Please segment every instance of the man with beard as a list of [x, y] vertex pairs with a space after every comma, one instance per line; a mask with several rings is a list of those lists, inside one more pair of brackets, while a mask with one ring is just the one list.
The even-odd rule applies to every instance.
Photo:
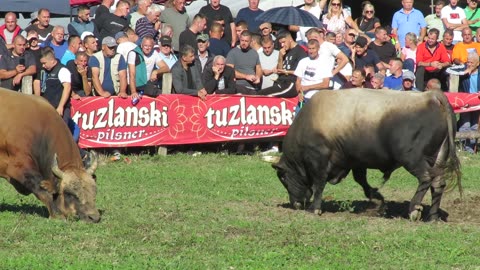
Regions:
[[86, 5], [82, 5], [78, 7], [78, 13], [77, 18], [76, 18], [70, 23], [69, 23], [67, 28], [69, 35], [76, 35], [80, 36], [85, 32], [94, 33], [92, 34], [97, 34], [96, 28], [94, 23], [90, 20], [90, 7]]
[[9, 89], [13, 90], [18, 91], [22, 88], [22, 81], [23, 77], [28, 76], [33, 76], [36, 72], [36, 65], [34, 57], [31, 53], [25, 51], [26, 49], [26, 40], [22, 35], [17, 35], [14, 39], [13, 43], [13, 47], [8, 54], [4, 55], [0, 58], [0, 86]]
[[203, 100], [207, 99], [206, 98], [207, 92], [203, 86], [201, 75], [198, 68], [195, 65], [195, 49], [189, 45], [182, 46], [180, 53], [180, 59], [173, 66], [171, 70], [173, 83], [174, 92], [180, 94], [192, 95], [197, 96]]
[[250, 45], [251, 41], [251, 33], [247, 31], [243, 31], [240, 37], [240, 46], [234, 48], [228, 53], [227, 58], [227, 65], [228, 65], [235, 69], [235, 74], [236, 80], [237, 85], [245, 86], [253, 90], [257, 90], [260, 86], [261, 81], [262, 71], [258, 54], [255, 50], [251, 49]]
[[277, 65], [277, 69], [278, 79], [274, 82], [273, 86], [263, 89], [257, 92], [258, 95], [285, 97], [293, 97], [297, 96], [297, 91], [295, 87], [295, 83], [297, 79], [296, 75], [294, 73], [300, 60], [308, 56], [306, 53], [293, 39], [289, 32], [285, 31], [280, 33], [277, 38], [278, 41], [281, 47], [279, 54]]
[[99, 17], [95, 19], [99, 34], [97, 39], [102, 40], [107, 36], [114, 37], [117, 33], [122, 31], [126, 31], [129, 25], [128, 21], [125, 17], [129, 14], [130, 8], [130, 2], [123, 0], [118, 1], [118, 2], [114, 13], [104, 13]]

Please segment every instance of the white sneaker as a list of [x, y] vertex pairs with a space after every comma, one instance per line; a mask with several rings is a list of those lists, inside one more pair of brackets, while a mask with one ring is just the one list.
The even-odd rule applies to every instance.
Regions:
[[273, 146], [272, 148], [265, 151], [261, 152], [261, 155], [267, 155], [277, 153], [279, 152], [279, 150], [277, 146]]

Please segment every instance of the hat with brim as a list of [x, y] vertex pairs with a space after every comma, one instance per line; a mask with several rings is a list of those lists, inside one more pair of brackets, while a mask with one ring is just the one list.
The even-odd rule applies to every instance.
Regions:
[[209, 35], [207, 34], [200, 34], [196, 36], [196, 40], [199, 41], [205, 42], [209, 40]]
[[102, 44], [103, 45], [105, 45], [109, 47], [115, 47], [119, 44], [117, 44], [115, 39], [113, 37], [109, 36], [108, 36], [104, 38], [103, 37]]
[[415, 74], [409, 70], [407, 70], [403, 72], [402, 76], [402, 80], [409, 80], [414, 81], [415, 79]]

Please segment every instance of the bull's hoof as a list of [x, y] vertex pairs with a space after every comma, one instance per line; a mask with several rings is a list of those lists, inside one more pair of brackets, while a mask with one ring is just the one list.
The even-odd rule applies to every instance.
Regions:
[[321, 216], [322, 215], [322, 211], [319, 209], [315, 209], [314, 212], [315, 215]]
[[427, 219], [428, 222], [434, 222], [441, 221], [441, 220], [438, 214], [431, 214]]
[[294, 209], [298, 210], [302, 209], [302, 204], [299, 202], [295, 202], [293, 205]]
[[411, 221], [415, 222], [420, 220], [422, 215], [423, 207], [420, 205], [416, 205], [414, 210], [411, 213], [410, 211], [409, 217]]

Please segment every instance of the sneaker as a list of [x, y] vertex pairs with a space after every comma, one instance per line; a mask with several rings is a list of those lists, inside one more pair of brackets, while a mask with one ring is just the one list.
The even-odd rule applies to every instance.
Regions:
[[109, 159], [112, 161], [117, 161], [121, 160], [121, 154], [118, 150], [114, 150], [113, 152], [113, 156]]
[[273, 146], [272, 148], [265, 151], [261, 152], [261, 155], [268, 155], [272, 154], [279, 153], [279, 148], [277, 146]]

